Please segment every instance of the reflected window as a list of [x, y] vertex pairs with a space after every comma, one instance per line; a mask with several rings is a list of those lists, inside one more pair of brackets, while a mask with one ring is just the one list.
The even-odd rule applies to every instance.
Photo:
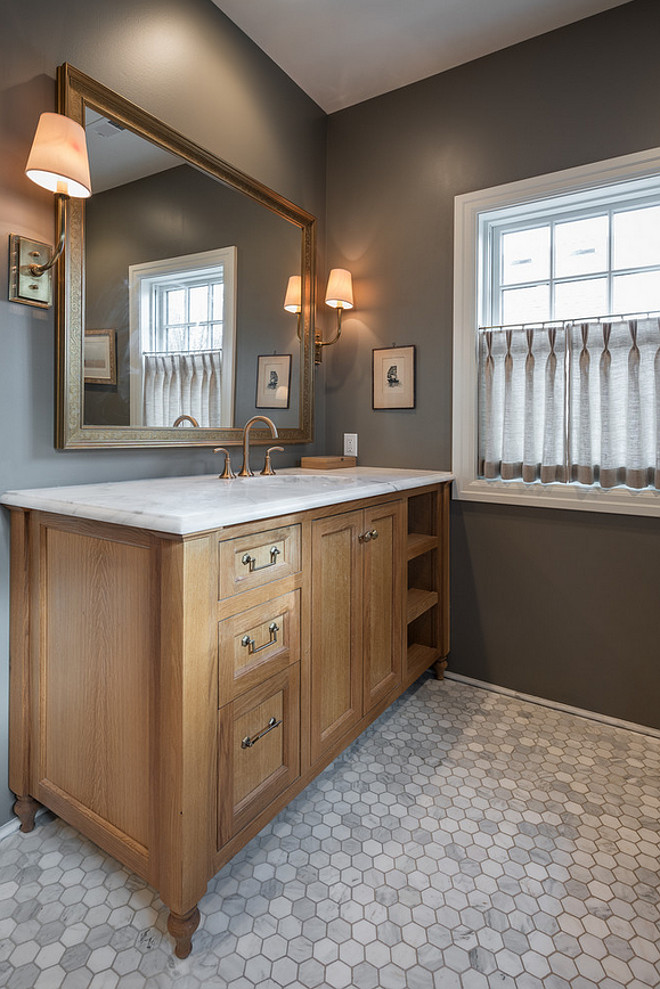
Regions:
[[233, 427], [235, 343], [235, 305], [236, 247], [229, 247], [201, 253], [129, 266], [129, 285], [131, 320], [131, 423], [149, 427], [170, 426], [181, 416], [191, 416], [202, 427]]

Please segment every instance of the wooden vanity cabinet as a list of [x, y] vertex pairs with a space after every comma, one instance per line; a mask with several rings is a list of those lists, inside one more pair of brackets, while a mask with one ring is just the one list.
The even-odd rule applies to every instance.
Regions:
[[208, 880], [377, 716], [431, 663], [442, 665], [448, 649], [447, 484], [442, 484], [183, 537], [13, 507], [10, 699], [10, 780], [23, 830], [31, 830], [38, 802], [44, 804], [156, 887], [170, 911], [168, 926], [179, 958], [188, 955]]

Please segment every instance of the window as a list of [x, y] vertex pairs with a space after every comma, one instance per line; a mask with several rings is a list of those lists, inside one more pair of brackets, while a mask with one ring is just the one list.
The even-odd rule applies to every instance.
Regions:
[[202, 426], [233, 426], [235, 339], [235, 247], [230, 247], [201, 253], [129, 266], [129, 292], [131, 316], [131, 423], [149, 426], [171, 426], [179, 415], [190, 415]]
[[458, 497], [469, 499], [660, 515], [660, 148], [655, 150], [457, 197], [455, 219], [454, 389], [454, 469]]

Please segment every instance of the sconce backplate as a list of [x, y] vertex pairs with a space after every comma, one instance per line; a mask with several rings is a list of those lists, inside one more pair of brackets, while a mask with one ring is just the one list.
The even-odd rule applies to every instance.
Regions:
[[49, 245], [10, 233], [9, 244], [9, 302], [16, 302], [41, 308], [49, 308], [52, 304], [52, 274], [50, 270], [35, 276], [30, 270], [31, 266], [47, 264], [52, 257], [52, 249]]

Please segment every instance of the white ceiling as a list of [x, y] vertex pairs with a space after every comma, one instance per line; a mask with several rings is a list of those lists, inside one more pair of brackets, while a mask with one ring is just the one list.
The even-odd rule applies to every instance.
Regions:
[[327, 113], [333, 112], [578, 20], [622, 4], [630, 0], [212, 0], [215, 4], [290, 76]]

